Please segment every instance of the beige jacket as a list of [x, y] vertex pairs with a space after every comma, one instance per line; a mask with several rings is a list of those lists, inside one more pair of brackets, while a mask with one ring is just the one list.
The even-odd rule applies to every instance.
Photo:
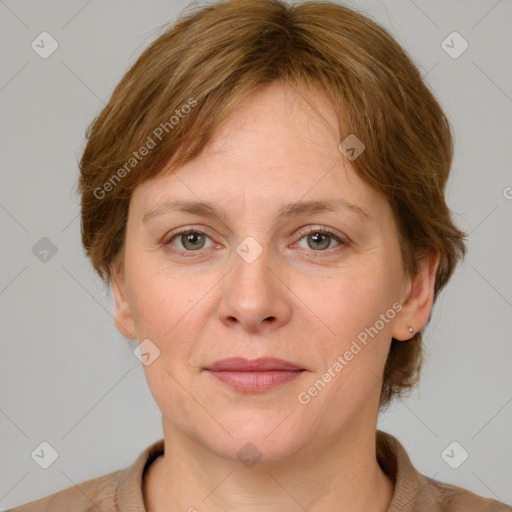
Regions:
[[[512, 507], [491, 499], [484, 498], [462, 488], [432, 480], [418, 472], [413, 466], [404, 448], [396, 438], [377, 429], [377, 458], [382, 468], [395, 482], [395, 490], [388, 512], [512, 512]], [[128, 468], [104, 475], [67, 488], [48, 496], [7, 511], [10, 512], [147, 512], [144, 506], [142, 487], [144, 471], [154, 459], [164, 452], [164, 440], [160, 439], [146, 448]]]

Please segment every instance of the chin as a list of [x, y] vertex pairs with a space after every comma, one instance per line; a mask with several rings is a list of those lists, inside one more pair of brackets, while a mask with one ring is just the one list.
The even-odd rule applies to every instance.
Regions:
[[201, 439], [203, 444], [220, 456], [229, 459], [238, 460], [245, 464], [247, 458], [252, 461], [265, 462], [279, 461], [296, 453], [306, 441], [307, 435], [304, 425], [300, 426], [301, 432], [299, 432], [299, 426], [295, 424], [296, 418], [292, 419], [293, 414], [286, 418], [289, 413], [281, 411], [273, 411], [259, 412], [252, 410], [244, 414], [234, 413], [232, 417], [224, 416], [221, 423], [225, 430], [220, 427], [213, 431], [210, 427], [204, 432], [195, 432]]

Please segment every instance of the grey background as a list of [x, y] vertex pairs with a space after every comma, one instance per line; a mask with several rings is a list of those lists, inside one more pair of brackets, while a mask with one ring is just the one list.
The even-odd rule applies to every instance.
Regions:
[[[1, 227], [0, 308], [1, 315], [0, 400], [0, 508], [6, 509], [55, 492], [69, 486], [128, 466], [145, 447], [162, 436], [160, 413], [148, 389], [141, 364], [132, 353], [136, 343], [123, 338], [113, 326], [113, 303], [81, 251], [79, 209], [75, 188], [86, 127], [100, 111], [118, 81], [147, 44], [160, 33], [152, 30], [171, 20], [186, 6], [185, 1], [28, 1], [0, 0], [0, 44], [3, 50], [0, 74], [1, 154], [0, 223]], [[467, 257], [436, 304], [426, 335], [427, 358], [419, 388], [380, 417], [378, 427], [395, 435], [404, 444], [416, 468], [429, 477], [462, 486], [477, 493], [512, 504], [512, 333], [511, 210], [511, 188], [512, 46], [512, 5], [510, 0], [434, 1], [346, 1], [388, 28], [416, 61], [452, 121], [457, 150], [447, 196], [460, 227], [470, 232]], [[29, 455], [44, 440], [58, 450], [59, 458], [45, 471]], [[49, 32], [60, 46], [48, 59], [42, 59], [31, 47], [31, 43], [43, 30]], [[450, 468], [439, 454], [454, 440], [470, 454], [458, 469]], [[455, 30], [469, 43], [469, 48], [455, 60], [440, 45]], [[50, 239], [58, 251], [44, 263], [31, 250], [43, 236]]]

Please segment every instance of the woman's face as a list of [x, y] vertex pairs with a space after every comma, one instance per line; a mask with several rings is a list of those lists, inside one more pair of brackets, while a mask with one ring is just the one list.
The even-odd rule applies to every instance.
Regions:
[[[123, 275], [113, 281], [116, 303], [116, 324], [125, 336], [144, 342], [145, 372], [151, 393], [163, 415], [164, 435], [185, 436], [221, 456], [233, 458], [246, 453], [274, 461], [302, 450], [318, 453], [341, 435], [375, 429], [383, 369], [392, 337], [405, 340], [411, 337], [406, 328], [414, 324], [407, 308], [401, 309], [412, 287], [402, 272], [397, 230], [388, 201], [359, 178], [340, 150], [335, 112], [323, 93], [296, 96], [275, 83], [251, 95], [229, 118], [199, 157], [177, 170], [143, 183], [133, 193], [129, 207]], [[234, 357], [251, 360], [271, 357], [290, 362], [303, 371], [250, 373], [208, 371], [216, 361]], [[205, 207], [173, 208], [171, 203], [207, 203], [218, 215], [210, 215]], [[319, 202], [333, 203], [332, 210], [288, 207]], [[193, 234], [180, 233], [192, 228]]]

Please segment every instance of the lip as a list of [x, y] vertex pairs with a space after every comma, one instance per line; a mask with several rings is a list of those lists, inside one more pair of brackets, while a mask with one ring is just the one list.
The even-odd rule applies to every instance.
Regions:
[[206, 367], [205, 370], [216, 371], [256, 372], [273, 371], [294, 371], [305, 370], [297, 365], [288, 361], [271, 357], [259, 358], [251, 361], [241, 357], [234, 357], [220, 360]]
[[306, 370], [293, 363], [279, 359], [273, 358], [260, 358], [252, 361], [244, 358], [238, 357], [220, 360], [205, 368], [205, 370], [217, 379], [237, 391], [250, 392], [263, 392], [295, 379], [301, 375]]

